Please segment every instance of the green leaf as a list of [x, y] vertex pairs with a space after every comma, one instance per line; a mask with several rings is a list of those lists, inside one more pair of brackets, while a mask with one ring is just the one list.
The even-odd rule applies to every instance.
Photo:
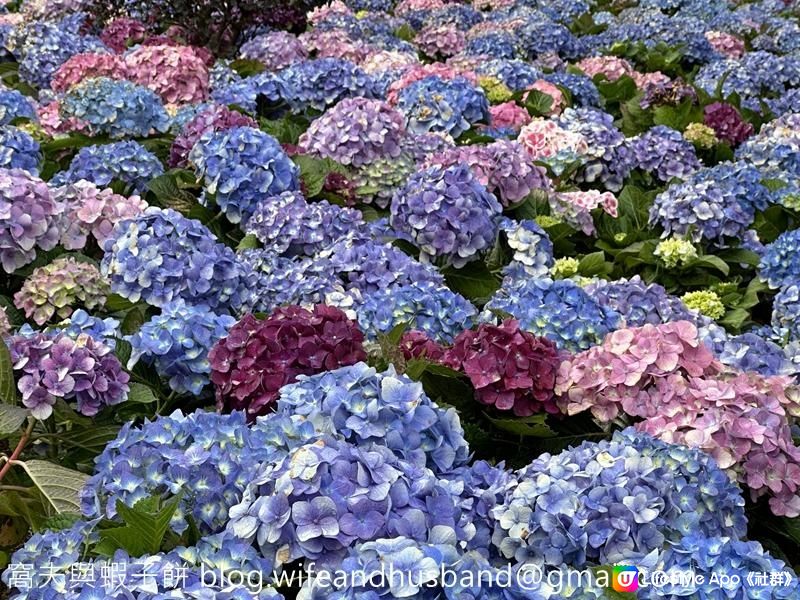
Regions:
[[159, 553], [171, 520], [179, 505], [181, 498], [180, 493], [162, 504], [159, 498], [154, 496], [143, 499], [136, 503], [133, 508], [127, 506], [121, 501], [116, 502], [117, 515], [124, 521], [124, 526], [99, 530], [101, 541], [97, 547], [97, 553], [110, 556], [118, 549], [123, 549], [133, 556]]
[[151, 388], [143, 384], [137, 383], [130, 384], [130, 390], [128, 396], [128, 401], [137, 403], [146, 404], [152, 403], [157, 401], [157, 397]]
[[180, 170], [172, 170], [154, 178], [147, 183], [148, 190], [154, 194], [159, 204], [164, 207], [173, 209], [187, 216], [192, 208], [198, 204], [197, 198], [185, 189], [180, 186], [178, 180]]
[[741, 248], [736, 249], [720, 251], [717, 255], [727, 263], [738, 264], [742, 264], [755, 267], [760, 263], [760, 256], [755, 252]]
[[106, 310], [111, 313], [127, 311], [134, 307], [136, 304], [114, 293], [107, 295], [105, 306]]
[[526, 437], [549, 438], [557, 435], [546, 423], [546, 414], [538, 414], [530, 417], [522, 418], [512, 418], [506, 419], [492, 418], [487, 415], [487, 419], [497, 428], [507, 432]]
[[545, 116], [549, 115], [552, 107], [553, 100], [551, 96], [537, 90], [530, 90], [527, 92], [527, 97], [524, 101], [524, 106], [532, 116]]
[[7, 404], [16, 404], [17, 400], [17, 390], [14, 377], [12, 360], [9, 350], [4, 340], [0, 336], [0, 401]]
[[442, 270], [449, 288], [471, 300], [480, 302], [489, 298], [499, 289], [500, 283], [483, 262], [474, 261], [459, 269], [451, 267]]
[[132, 349], [131, 345], [127, 340], [116, 338], [115, 341], [115, 354], [122, 365], [126, 366], [132, 354]]
[[578, 267], [578, 272], [582, 275], [588, 277], [609, 274], [613, 270], [612, 266], [605, 261], [605, 255], [603, 251], [600, 251], [585, 255], [580, 261]]
[[292, 158], [300, 169], [301, 178], [305, 186], [306, 192], [309, 198], [316, 196], [322, 191], [327, 175], [332, 172], [347, 173], [347, 169], [342, 165], [328, 158], [321, 159], [306, 155], [299, 155]]
[[55, 531], [59, 531], [68, 529], [74, 525], [77, 521], [81, 520], [82, 517], [80, 513], [60, 513], [62, 514], [55, 515], [47, 519], [44, 523], [44, 529]]
[[17, 433], [21, 426], [27, 419], [30, 414], [28, 409], [6, 404], [0, 404], [0, 437], [4, 437], [9, 434]]
[[242, 77], [247, 77], [259, 74], [265, 71], [266, 69], [265, 65], [259, 61], [247, 59], [238, 59], [230, 62], [230, 67], [238, 74]]
[[412, 27], [409, 24], [405, 23], [395, 31], [394, 35], [401, 40], [409, 42], [413, 41], [416, 35], [416, 33]]
[[740, 308], [736, 308], [727, 312], [719, 322], [721, 324], [738, 331], [750, 318], [750, 313], [746, 309]]
[[723, 275], [727, 276], [730, 271], [729, 265], [723, 260], [717, 256], [713, 255], [703, 255], [689, 262], [686, 266], [693, 267], [706, 267], [720, 271]]
[[306, 118], [295, 115], [288, 115], [280, 119], [269, 120], [265, 119], [260, 119], [260, 126], [262, 130], [276, 138], [280, 143], [287, 144], [297, 144], [301, 135], [309, 127]]
[[79, 494], [88, 479], [88, 475], [42, 460], [31, 460], [17, 463], [24, 469], [34, 484], [57, 513], [79, 513], [81, 509]]
[[137, 332], [144, 323], [146, 315], [146, 308], [140, 305], [136, 305], [128, 311], [121, 323], [121, 332], [125, 335], [131, 335]]
[[238, 251], [250, 249], [256, 249], [260, 247], [259, 239], [253, 234], [247, 234], [242, 239], [237, 246], [236, 249]]

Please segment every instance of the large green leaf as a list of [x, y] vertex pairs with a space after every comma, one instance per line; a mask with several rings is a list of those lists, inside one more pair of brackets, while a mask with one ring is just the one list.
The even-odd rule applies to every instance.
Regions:
[[498, 279], [491, 273], [483, 262], [475, 261], [459, 269], [449, 268], [443, 271], [448, 285], [451, 289], [471, 300], [480, 303], [491, 297], [500, 286]]
[[14, 377], [12, 360], [9, 350], [4, 340], [0, 337], [0, 401], [9, 404], [16, 404], [17, 398], [17, 391]]
[[488, 417], [487, 418], [495, 427], [501, 430], [525, 437], [533, 437], [546, 438], [553, 437], [557, 434], [546, 424], [546, 414], [538, 414], [530, 417], [522, 418], [513, 418], [503, 419]]
[[31, 460], [17, 463], [22, 467], [50, 505], [59, 513], [69, 513], [80, 512], [80, 503], [79, 494], [88, 479], [88, 475], [42, 460]]
[[101, 540], [96, 549], [99, 554], [111, 556], [118, 549], [123, 549], [133, 556], [159, 553], [171, 520], [179, 505], [181, 496], [177, 495], [162, 504], [159, 498], [154, 496], [140, 500], [132, 509], [119, 500], [116, 505], [117, 515], [125, 522], [124, 526], [99, 530]]
[[326, 179], [329, 174], [333, 172], [342, 173], [347, 173], [347, 169], [342, 165], [328, 158], [321, 159], [306, 155], [299, 155], [292, 158], [300, 169], [301, 178], [305, 186], [305, 190], [309, 198], [316, 196], [322, 191]]
[[150, 387], [140, 383], [132, 383], [130, 386], [130, 390], [128, 396], [128, 401], [131, 402], [146, 404], [152, 403], [157, 401], [157, 396]]
[[19, 407], [7, 404], [0, 404], [0, 438], [17, 432], [30, 414], [29, 410]]

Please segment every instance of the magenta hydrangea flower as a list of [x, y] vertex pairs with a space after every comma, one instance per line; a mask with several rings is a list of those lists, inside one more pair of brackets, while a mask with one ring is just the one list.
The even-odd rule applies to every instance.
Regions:
[[216, 343], [209, 353], [211, 368], [211, 381], [215, 384], [218, 407], [228, 410], [246, 410], [249, 417], [253, 418], [271, 411], [281, 387], [297, 380], [298, 376], [316, 374], [367, 359], [362, 344], [364, 337], [356, 323], [348, 319], [345, 313], [337, 308], [324, 305], [315, 305], [312, 310], [291, 306], [278, 308], [269, 318], [260, 321], [249, 313], [231, 328], [227, 336]]
[[195, 143], [208, 131], [219, 131], [242, 126], [257, 128], [257, 123], [250, 117], [230, 109], [225, 105], [214, 104], [201, 111], [184, 125], [182, 130], [176, 137], [170, 149], [169, 163], [171, 167], [180, 167], [188, 165], [188, 155]]
[[86, 52], [72, 56], [56, 70], [51, 81], [51, 88], [56, 92], [65, 92], [73, 86], [88, 78], [106, 77], [113, 79], [127, 79], [127, 67], [122, 58], [116, 55], [105, 53]]
[[715, 131], [717, 138], [733, 146], [739, 145], [754, 133], [754, 128], [752, 124], [744, 120], [738, 110], [732, 105], [722, 102], [716, 102], [706, 106], [704, 110], [704, 124], [710, 127]]
[[63, 206], [55, 201], [46, 183], [40, 179], [21, 169], [0, 169], [0, 261], [7, 274], [35, 260], [37, 249], [52, 250], [58, 243], [60, 217], [63, 211]]
[[148, 206], [147, 202], [137, 195], [127, 197], [116, 193], [109, 188], [101, 189], [91, 182], [84, 180], [53, 189], [53, 198], [64, 206], [61, 228], [61, 243], [66, 249], [75, 250], [85, 248], [90, 235], [102, 249], [104, 242], [112, 236], [114, 226], [122, 220], [134, 218], [142, 213]]
[[209, 74], [205, 59], [195, 48], [187, 46], [150, 45], [140, 46], [124, 55], [124, 61], [132, 80], [149, 88], [160, 95], [165, 103], [177, 104], [202, 102], [209, 94]]
[[47, 322], [55, 315], [62, 319], [68, 318], [76, 307], [82, 307], [90, 310], [103, 306], [110, 289], [108, 281], [102, 277], [98, 268], [93, 263], [77, 261], [73, 256], [58, 257], [51, 263], [36, 269], [24, 282], [21, 288], [14, 296], [14, 304], [39, 326]]
[[284, 31], [271, 31], [250, 39], [241, 46], [239, 56], [243, 59], [259, 61], [270, 71], [276, 71], [307, 58], [308, 53], [298, 38], [292, 34]]
[[123, 53], [130, 45], [143, 41], [146, 35], [146, 29], [143, 23], [135, 19], [128, 17], [118, 17], [106, 24], [99, 36], [102, 42], [110, 49], [119, 54]]
[[513, 319], [509, 319], [498, 325], [482, 324], [475, 330], [465, 330], [455, 338], [452, 347], [446, 350], [442, 361], [446, 366], [464, 372], [469, 378], [475, 389], [476, 399], [481, 403], [494, 406], [500, 410], [512, 410], [516, 416], [529, 416], [539, 412], [558, 413], [559, 409], [555, 401], [553, 393], [558, 369], [562, 357], [554, 342], [520, 329], [519, 322]]
[[405, 131], [403, 115], [384, 101], [356, 97], [344, 99], [313, 121], [307, 131], [301, 135], [299, 142], [303, 151], [325, 158], [330, 158], [342, 164], [358, 167], [371, 163], [380, 158], [398, 158], [402, 150], [401, 144]]

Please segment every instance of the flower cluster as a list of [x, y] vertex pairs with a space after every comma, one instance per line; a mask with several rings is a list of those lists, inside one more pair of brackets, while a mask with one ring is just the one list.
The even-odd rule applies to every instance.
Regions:
[[385, 102], [363, 98], [346, 98], [325, 112], [324, 115], [313, 121], [308, 129], [300, 138], [300, 146], [306, 151], [324, 158], [330, 158], [342, 164], [359, 167], [381, 158], [390, 159], [397, 158], [401, 152], [401, 143], [404, 131], [403, 115]]
[[74, 55], [61, 65], [53, 75], [51, 82], [51, 88], [56, 92], [65, 94], [71, 87], [80, 83], [86, 79], [93, 78], [125, 79], [127, 74], [125, 64], [119, 56], [103, 52], [89, 52]]
[[42, 155], [39, 143], [25, 131], [13, 126], [1, 126], [0, 131], [0, 169], [19, 169], [27, 171], [35, 175], [38, 174], [39, 165], [42, 159]]
[[308, 375], [355, 363], [366, 358], [362, 345], [363, 335], [355, 324], [340, 309], [320, 304], [309, 310], [296, 306], [277, 308], [267, 319], [260, 321], [249, 313], [230, 329], [227, 336], [214, 345], [208, 356], [211, 366], [211, 381], [215, 384], [218, 406], [229, 409], [245, 409], [251, 418], [271, 410], [281, 387], [296, 380], [301, 375]]
[[284, 31], [271, 31], [271, 32], [259, 35], [245, 42], [240, 48], [239, 54], [241, 58], [261, 62], [270, 71], [277, 71], [307, 58], [307, 52], [296, 36]]
[[321, 58], [314, 60], [308, 60], [293, 64], [281, 72], [281, 80], [289, 92], [288, 100], [293, 108], [300, 110], [310, 107], [321, 111], [347, 97], [371, 97], [373, 82], [367, 74], [351, 62], [336, 58]]
[[466, 464], [469, 452], [456, 411], [452, 408], [440, 408], [427, 397], [420, 384], [396, 373], [393, 368], [381, 373], [362, 362], [325, 373], [299, 378], [298, 382], [282, 387], [276, 407], [279, 415], [299, 415], [311, 422], [318, 431], [340, 436], [351, 444], [367, 449], [377, 445], [387, 447], [400, 457], [420, 467], [427, 466], [438, 473], [447, 472]]
[[670, 269], [690, 263], [698, 257], [697, 251], [694, 245], [691, 241], [672, 236], [659, 242], [653, 253], [656, 256], [661, 260], [668, 269]]
[[681, 297], [682, 302], [691, 310], [694, 310], [712, 319], [718, 319], [725, 315], [726, 309], [719, 296], [713, 290], [696, 290], [698, 291], [688, 292]]
[[753, 134], [754, 129], [752, 124], [744, 121], [737, 109], [732, 105], [720, 102], [716, 102], [706, 106], [704, 110], [704, 124], [714, 130], [716, 137], [732, 146], [736, 146], [740, 144]]
[[145, 25], [140, 21], [127, 17], [117, 17], [107, 23], [103, 28], [99, 36], [102, 42], [109, 48], [117, 53], [122, 53], [130, 45], [144, 40], [146, 33]]
[[85, 334], [74, 339], [62, 333], [54, 335], [35, 332], [30, 335], [16, 335], [9, 338], [9, 349], [14, 370], [21, 373], [17, 383], [24, 404], [35, 418], [43, 420], [49, 417], [57, 400], [76, 401], [78, 412], [88, 416], [94, 416], [104, 407], [118, 404], [126, 400], [129, 389], [128, 384], [129, 378], [110, 347]]
[[240, 307], [247, 301], [250, 291], [244, 286], [245, 276], [232, 250], [217, 241], [207, 228], [197, 221], [188, 219], [173, 210], [151, 207], [135, 218], [122, 221], [114, 228], [113, 233], [104, 243], [105, 254], [101, 266], [103, 275], [110, 280], [112, 291], [134, 302], [142, 299], [149, 304], [161, 307], [176, 299], [181, 298], [192, 304], [205, 304], [214, 310], [224, 311]]
[[254, 213], [262, 199], [288, 191], [299, 189], [299, 170], [284, 152], [280, 144], [271, 136], [255, 128], [241, 126], [219, 131], [209, 130], [202, 135], [188, 155], [188, 161], [203, 182], [205, 196], [213, 195], [213, 200], [232, 223], [244, 222]]
[[135, 82], [156, 92], [166, 103], [175, 104], [200, 102], [206, 99], [209, 89], [209, 80], [208, 69], [204, 59], [193, 47], [166, 45], [143, 45], [133, 49], [124, 55], [124, 60], [129, 77]]
[[630, 143], [634, 164], [637, 168], [650, 173], [663, 182], [667, 182], [674, 178], [684, 179], [701, 166], [691, 143], [683, 139], [680, 133], [663, 125], [658, 125], [633, 139]]
[[39, 325], [46, 323], [55, 315], [63, 319], [68, 318], [76, 306], [83, 306], [90, 310], [104, 305], [109, 289], [109, 283], [101, 277], [98, 268], [91, 262], [79, 262], [74, 257], [59, 257], [47, 265], [36, 268], [24, 282], [21, 288], [14, 296], [14, 302], [17, 307], [24, 311], [25, 315]]
[[591, 211], [599, 207], [607, 214], [613, 217], [617, 217], [618, 200], [611, 192], [600, 192], [596, 190], [587, 191], [563, 192], [549, 195], [549, 202], [552, 216], [557, 218], [588, 235], [594, 235], [596, 232]]
[[528, 278], [524, 272], [513, 273], [504, 280], [503, 285], [487, 304], [487, 318], [491, 318], [491, 311], [498, 311], [510, 315], [519, 321], [522, 329], [552, 340], [561, 348], [571, 350], [584, 350], [600, 342], [607, 334], [620, 326], [621, 318], [617, 312], [595, 301], [581, 288], [571, 280], [552, 280], [548, 278]]
[[171, 145], [169, 159], [170, 167], [186, 166], [188, 156], [191, 150], [204, 133], [211, 131], [217, 131], [230, 129], [234, 127], [255, 127], [256, 123], [253, 119], [223, 105], [214, 104], [202, 110], [185, 123]]
[[465, 330], [454, 339], [452, 347], [445, 352], [442, 362], [450, 367], [463, 372], [468, 376], [475, 390], [476, 400], [504, 411], [513, 411], [516, 416], [526, 416], [545, 411], [551, 413], [559, 412], [553, 396], [556, 373], [562, 357], [553, 342], [548, 339], [539, 337], [521, 329], [518, 321], [509, 319], [496, 326], [484, 323], [475, 330]]
[[54, 185], [63, 185], [84, 180], [94, 183], [99, 187], [107, 187], [114, 182], [121, 182], [138, 193], [142, 193], [150, 180], [164, 173], [163, 166], [156, 156], [135, 141], [122, 141], [108, 144], [87, 146], [80, 149], [71, 162], [67, 170], [57, 173], [50, 182]]
[[10, 273], [34, 260], [37, 254], [37, 249], [52, 250], [59, 242], [59, 224], [63, 206], [55, 201], [47, 184], [26, 171], [0, 168], [0, 259], [5, 273]]
[[420, 249], [423, 256], [443, 263], [461, 267], [492, 246], [495, 240], [497, 230], [496, 217], [502, 210], [495, 197], [473, 176], [466, 164], [444, 168], [435, 166], [419, 172], [411, 177], [403, 188], [397, 191], [391, 203], [391, 224], [397, 231], [407, 234]]
[[31, 99], [14, 89], [0, 88], [0, 125], [7, 125], [18, 119], [36, 120], [36, 113], [35, 106]]
[[800, 286], [793, 284], [782, 288], [773, 300], [773, 311], [771, 323], [774, 329], [782, 338], [792, 340], [800, 340]]
[[525, 272], [534, 277], [541, 277], [547, 275], [554, 262], [553, 255], [553, 246], [546, 232], [534, 221], [525, 219], [517, 222], [504, 218], [499, 223], [500, 229], [505, 233], [507, 244], [513, 250], [512, 261], [507, 269], [512, 270], [518, 266]]
[[767, 282], [771, 288], [781, 288], [796, 283], [800, 277], [800, 230], [794, 230], [783, 233], [773, 242], [767, 245], [758, 268], [761, 279]]

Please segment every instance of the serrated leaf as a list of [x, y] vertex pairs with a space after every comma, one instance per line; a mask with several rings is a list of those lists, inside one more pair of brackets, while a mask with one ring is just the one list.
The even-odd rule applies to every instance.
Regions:
[[580, 261], [578, 267], [578, 272], [582, 275], [588, 277], [611, 273], [612, 267], [605, 260], [605, 255], [603, 250], [585, 255]]
[[116, 505], [117, 515], [125, 522], [124, 526], [100, 530], [101, 543], [97, 546], [100, 553], [111, 555], [115, 549], [122, 549], [126, 551], [132, 556], [141, 556], [147, 554], [155, 554], [159, 552], [171, 520], [177, 509], [181, 499], [181, 494], [175, 496], [161, 505], [158, 497], [151, 497], [138, 501], [132, 509], [119, 500]]
[[7, 404], [0, 404], [0, 438], [9, 434], [16, 433], [27, 419], [31, 412], [27, 409]]
[[530, 417], [522, 418], [514, 418], [504, 419], [488, 417], [486, 418], [498, 429], [522, 436], [544, 438], [554, 437], [556, 434], [546, 423], [546, 414], [538, 414]]
[[527, 96], [524, 102], [524, 106], [532, 116], [545, 116], [549, 115], [552, 107], [553, 99], [550, 95], [547, 94], [534, 89], [526, 92]]
[[688, 266], [695, 267], [705, 267], [714, 269], [719, 271], [724, 275], [728, 275], [730, 271], [729, 265], [723, 260], [717, 256], [713, 255], [705, 255], [695, 259], [688, 263]]
[[127, 400], [131, 402], [146, 404], [152, 403], [157, 401], [157, 396], [150, 387], [140, 383], [134, 383], [130, 385], [130, 389]]
[[115, 354], [122, 365], [126, 366], [132, 354], [132, 349], [131, 345], [127, 340], [116, 338], [115, 341]]
[[114, 293], [107, 295], [105, 305], [105, 309], [110, 313], [126, 311], [129, 310], [135, 306], [135, 303]]
[[88, 479], [88, 475], [41, 460], [30, 460], [24, 462], [20, 460], [17, 464], [22, 467], [50, 505], [59, 513], [68, 513], [81, 512], [79, 494]]
[[17, 401], [17, 390], [14, 377], [13, 366], [9, 350], [4, 340], [0, 336], [0, 401], [4, 403], [16, 405]]
[[260, 243], [257, 237], [253, 234], [246, 234], [242, 239], [237, 246], [235, 250], [240, 251], [250, 249], [256, 249], [260, 247]]
[[499, 289], [500, 283], [483, 262], [475, 261], [459, 269], [449, 268], [443, 271], [448, 286], [454, 291], [473, 301], [480, 302], [489, 298]]

